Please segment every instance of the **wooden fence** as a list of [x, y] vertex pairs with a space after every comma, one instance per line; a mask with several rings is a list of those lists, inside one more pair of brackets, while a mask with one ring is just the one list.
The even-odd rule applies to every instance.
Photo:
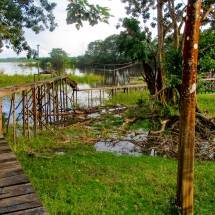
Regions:
[[[0, 90], [0, 135], [4, 134], [3, 133], [3, 126], [5, 132], [9, 133], [11, 123], [13, 128], [14, 143], [16, 143], [17, 129], [19, 129], [24, 136], [28, 136], [30, 139], [30, 135], [38, 133], [38, 129], [48, 128], [48, 125], [52, 124], [55, 125], [55, 121], [64, 120], [65, 116], [72, 110], [74, 102], [74, 92], [76, 89], [77, 85], [75, 82], [64, 76], [59, 76], [57, 77], [43, 80], [14, 87], [7, 87]], [[8, 107], [3, 107], [7, 100]], [[4, 114], [6, 110], [7, 114]]]

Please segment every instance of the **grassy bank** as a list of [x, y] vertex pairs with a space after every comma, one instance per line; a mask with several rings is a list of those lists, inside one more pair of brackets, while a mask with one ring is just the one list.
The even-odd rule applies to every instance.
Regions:
[[[45, 207], [51, 215], [60, 214], [122, 214], [162, 215], [167, 214], [171, 215], [178, 214], [174, 206], [176, 187], [177, 161], [173, 159], [168, 159], [164, 157], [152, 157], [144, 155], [139, 157], [125, 156], [117, 156], [111, 153], [103, 152], [96, 152], [93, 144], [101, 138], [105, 138], [109, 133], [116, 132], [122, 124], [123, 120], [114, 121], [113, 115], [106, 118], [104, 116], [100, 122], [95, 122], [87, 126], [78, 125], [54, 130], [55, 134], [45, 131], [40, 132], [37, 136], [29, 140], [19, 136], [17, 146], [12, 145], [12, 136], [7, 138], [20, 161], [31, 182], [35, 188]], [[215, 180], [214, 176], [215, 168], [215, 162], [196, 161], [195, 166], [195, 189], [194, 193], [195, 215], [211, 215], [215, 214], [214, 208], [215, 200]], [[137, 105], [141, 106], [147, 103], [155, 108], [149, 99], [148, 92], [145, 91], [141, 92], [137, 91], [129, 94], [119, 94], [108, 103], [114, 104], [118, 104], [130, 106]], [[215, 107], [214, 94], [208, 94], [204, 96], [198, 96], [200, 106], [203, 112], [207, 112], [208, 116], [214, 116]], [[136, 124], [136, 129], [142, 125]], [[208, 105], [205, 104], [207, 100]]]
[[[175, 160], [158, 157], [140, 156], [142, 157], [123, 156], [119, 156], [109, 153], [96, 152], [92, 144], [98, 132], [90, 128], [81, 128], [76, 127], [66, 130], [56, 130], [56, 135], [51, 134], [47, 131], [42, 132], [35, 138], [28, 141], [24, 139], [19, 139], [19, 143], [15, 151], [19, 158], [27, 174], [45, 206], [50, 214], [150, 214], [174, 214], [175, 212], [171, 206], [174, 201], [176, 189], [176, 180], [177, 164]], [[195, 214], [206, 215], [214, 213], [215, 181], [214, 175], [215, 169], [215, 163], [211, 162], [196, 162], [195, 169]]]
[[[11, 86], [16, 86], [32, 82], [34, 81], [34, 75], [20, 75], [16, 74], [12, 76], [4, 74], [0, 74], [0, 88]], [[71, 74], [69, 74], [68, 77], [80, 84], [80, 83], [84, 83], [91, 84], [97, 82], [101, 80], [101, 77], [96, 75], [89, 74], [82, 76], [78, 76]], [[52, 77], [49, 75], [41, 75], [39, 80], [43, 80]]]

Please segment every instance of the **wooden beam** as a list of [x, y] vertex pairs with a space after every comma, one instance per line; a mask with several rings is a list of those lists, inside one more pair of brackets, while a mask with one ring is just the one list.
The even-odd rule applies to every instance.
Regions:
[[10, 87], [7, 87], [0, 90], [0, 97], [2, 97], [10, 95], [13, 93], [17, 93], [25, 90], [29, 90], [33, 88], [39, 87], [45, 84], [53, 83], [59, 80], [66, 79], [68, 78], [65, 76], [57, 76], [59, 77], [55, 77], [53, 78], [47, 79], [40, 81], [35, 82], [22, 85]]
[[2, 98], [0, 98], [0, 136], [3, 136], [3, 127], [2, 122], [3, 124], [2, 117], [3, 119], [2, 112]]

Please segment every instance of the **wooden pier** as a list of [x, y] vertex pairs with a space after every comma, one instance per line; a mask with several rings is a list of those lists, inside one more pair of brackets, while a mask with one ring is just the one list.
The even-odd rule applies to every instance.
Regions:
[[88, 107], [94, 106], [93, 105], [94, 101], [93, 97], [95, 97], [95, 93], [97, 92], [98, 93], [98, 97], [97, 100], [98, 100], [100, 105], [103, 103], [101, 102], [105, 100], [105, 92], [108, 93], [109, 96], [115, 96], [120, 90], [120, 92], [129, 93], [129, 91], [134, 90], [143, 89], [141, 90], [146, 90], [147, 86], [146, 84], [134, 84], [132, 85], [126, 85], [116, 86], [98, 87], [94, 88], [78, 89], [78, 88], [74, 90], [75, 92], [74, 97], [74, 101], [78, 104], [79, 93], [85, 93], [87, 94], [87, 98], [86, 103]]
[[40, 200], [35, 192], [35, 190], [30, 183], [21, 166], [18, 160], [2, 136], [0, 139], [0, 214], [22, 215], [23, 214], [29, 215], [38, 214], [36, 215], [48, 214], [44, 208]]
[[[43, 80], [18, 86], [7, 87], [0, 90], [0, 135], [4, 134], [3, 133], [3, 129], [6, 134], [10, 133], [11, 126], [14, 137], [14, 144], [16, 143], [16, 139], [18, 131], [29, 138], [33, 135], [37, 134], [39, 130], [48, 129], [48, 126], [60, 120], [65, 120], [65, 113], [69, 113], [73, 109], [74, 97], [74, 90], [77, 86], [76, 82], [72, 81], [68, 77], [64, 76], [59, 76], [57, 77]], [[7, 100], [9, 101], [9, 107], [4, 107], [3, 103]], [[4, 114], [7, 110], [8, 114]]]

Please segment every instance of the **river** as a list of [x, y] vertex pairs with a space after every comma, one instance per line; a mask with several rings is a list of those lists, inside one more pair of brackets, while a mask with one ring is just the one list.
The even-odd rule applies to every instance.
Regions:
[[[89, 68], [69, 68], [65, 69], [63, 73], [66, 74], [73, 74], [77, 76], [83, 76], [86, 74], [92, 74], [101, 75], [102, 77], [101, 81], [90, 85], [88, 84], [78, 84], [78, 88], [80, 89], [84, 89], [92, 87], [110, 86], [114, 86], [125, 85], [129, 84], [131, 77], [141, 76], [141, 68], [140, 66], [136, 66], [134, 67], [121, 70], [109, 70]], [[17, 74], [21, 75], [38, 74], [38, 68], [36, 67], [31, 67], [27, 66], [26, 67], [24, 63], [12, 62], [0, 62], [0, 73], [11, 75]], [[85, 92], [79, 92], [78, 94], [78, 98], [77, 103], [79, 107], [88, 107], [86, 106], [90, 105], [85, 102], [88, 100], [88, 94]], [[10, 101], [6, 96], [3, 100], [4, 112], [5, 110], [6, 115], [8, 115], [10, 105]], [[94, 92], [93, 97], [93, 103], [91, 103], [90, 106], [95, 106], [99, 104], [99, 92]], [[104, 93], [104, 99], [106, 99], [110, 96], [106, 93]], [[39, 72], [43, 72], [43, 69], [39, 68]]]
[[[70, 73], [78, 76], [82, 76], [86, 74], [92, 74], [101, 75], [103, 80], [99, 83], [95, 83], [90, 86], [85, 84], [83, 87], [85, 88], [89, 87], [108, 86], [112, 86], [125, 85], [129, 83], [131, 77], [141, 76], [141, 67], [137, 65], [131, 68], [129, 68], [121, 70], [114, 70], [116, 71], [110, 70], [99, 69], [89, 68], [68, 68], [64, 70], [64, 74], [70, 74]], [[17, 74], [21, 75], [38, 74], [38, 68], [36, 67], [30, 67], [26, 66], [22, 63], [12, 62], [0, 62], [0, 72], [5, 74], [12, 75]], [[43, 69], [39, 68], [39, 72], [43, 72]], [[82, 85], [79, 85], [79, 88], [83, 88], [82, 87]]]

